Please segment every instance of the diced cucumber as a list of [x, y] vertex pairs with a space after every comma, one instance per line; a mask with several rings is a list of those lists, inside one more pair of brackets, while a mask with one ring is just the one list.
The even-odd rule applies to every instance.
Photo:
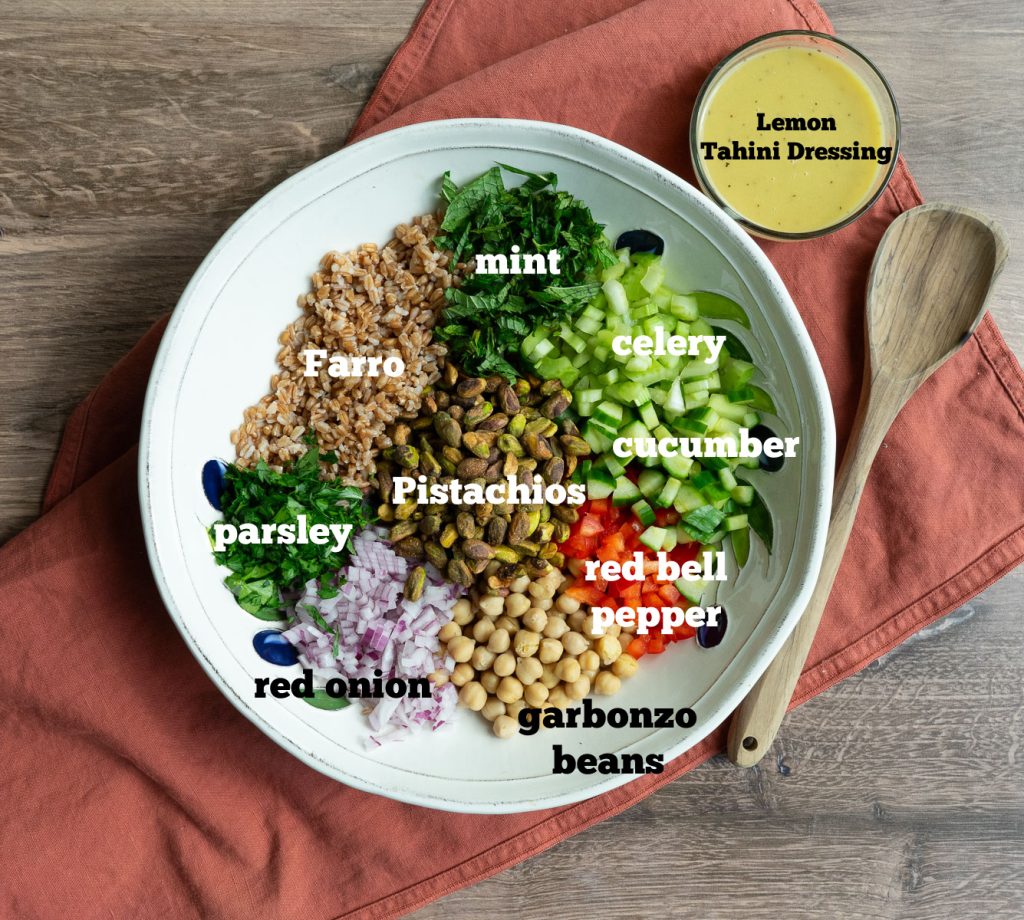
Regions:
[[582, 431], [582, 435], [596, 454], [602, 454], [610, 451], [612, 446], [612, 440], [601, 433], [591, 420], [587, 422]]
[[739, 514], [726, 517], [723, 523], [724, 529], [729, 532], [748, 528], [748, 518], [746, 514]]
[[665, 400], [664, 409], [670, 416], [682, 414], [686, 408], [680, 381], [677, 377], [672, 382], [667, 399]]
[[732, 357], [720, 363], [720, 376], [722, 388], [727, 391], [738, 389], [747, 385], [755, 374], [754, 364]]
[[666, 475], [659, 470], [653, 469], [645, 469], [639, 475], [637, 484], [643, 496], [651, 501], [660, 493], [666, 481]]
[[648, 526], [640, 536], [639, 541], [652, 550], [657, 551], [661, 550], [666, 539], [667, 533], [664, 528], [656, 526]]
[[746, 485], [738, 485], [729, 491], [732, 498], [738, 505], [747, 506], [751, 505], [754, 499], [754, 490], [752, 486]]
[[664, 485], [654, 500], [655, 505], [660, 508], [666, 508], [671, 507], [682, 485], [680, 480], [673, 478], [668, 478]]
[[679, 513], [684, 515], [701, 507], [706, 504], [706, 500], [702, 493], [690, 484], [683, 482], [680, 486], [673, 504], [674, 509]]
[[621, 460], [613, 453], [609, 453], [603, 459], [605, 467], [610, 474], [617, 479], [625, 473], [625, 467]]
[[684, 480], [689, 473], [694, 463], [693, 459], [677, 455], [675, 456], [666, 456], [661, 458], [661, 465], [669, 475], [679, 480]]
[[723, 468], [718, 471], [719, 479], [722, 486], [732, 494], [732, 490], [737, 487], [737, 481], [731, 470], [727, 468]]
[[690, 580], [682, 577], [674, 582], [676, 589], [693, 605], [699, 605], [706, 587], [706, 581], [702, 579]]
[[632, 504], [632, 511], [634, 515], [645, 527], [649, 527], [655, 523], [655, 514], [649, 503], [646, 500], [642, 499]]
[[609, 400], [605, 400], [596, 406], [593, 415], [593, 419], [615, 430], [621, 425], [623, 417], [623, 407], [617, 403], [613, 402]]
[[659, 422], [658, 414], [654, 408], [650, 400], [639, 407], [638, 413], [641, 421], [650, 428], [654, 428], [658, 426]]
[[642, 497], [640, 490], [633, 482], [624, 475], [620, 475], [616, 481], [615, 489], [612, 494], [612, 501], [615, 506], [619, 506], [632, 505]]
[[589, 499], [600, 499], [609, 497], [612, 494], [616, 484], [615, 478], [608, 472], [600, 468], [592, 468], [586, 483], [587, 495]]
[[751, 388], [754, 392], [754, 399], [750, 404], [751, 408], [757, 411], [764, 412], [774, 415], [778, 415], [775, 404], [771, 396], [763, 388], [751, 384]]

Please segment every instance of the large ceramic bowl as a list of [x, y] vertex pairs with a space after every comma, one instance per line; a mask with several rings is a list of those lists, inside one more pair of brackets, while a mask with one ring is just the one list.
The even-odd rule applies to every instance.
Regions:
[[[238, 710], [303, 762], [351, 786], [409, 802], [452, 811], [514, 813], [582, 800], [629, 781], [633, 776], [552, 775], [552, 744], [571, 752], [663, 754], [667, 762], [690, 748], [725, 720], [771, 660], [803, 611], [820, 565], [833, 476], [834, 430], [826, 384], [806, 330], [776, 271], [740, 227], [686, 182], [642, 157], [599, 137], [566, 126], [515, 120], [457, 120], [423, 124], [386, 133], [344, 149], [287, 180], [252, 207], [213, 248], [185, 290], [165, 333], [147, 393], [140, 452], [140, 492], [148, 552], [166, 606], [200, 664]], [[395, 224], [436, 208], [439, 177], [448, 169], [459, 182], [483, 172], [497, 161], [558, 175], [559, 185], [586, 201], [612, 237], [634, 227], [653, 230], [665, 238], [668, 284], [679, 290], [717, 290], [745, 305], [754, 327], [743, 335], [780, 408], [776, 434], [801, 437], [800, 453], [776, 474], [751, 474], [775, 516], [775, 547], [771, 557], [755, 538], [750, 563], [718, 595], [729, 611], [729, 628], [722, 644], [710, 651], [685, 641], [644, 662], [617, 697], [596, 699], [603, 706], [691, 707], [698, 716], [693, 729], [561, 729], [498, 741], [478, 715], [462, 711], [451, 728], [368, 750], [368, 726], [357, 706], [330, 713], [297, 700], [254, 699], [254, 678], [289, 673], [259, 658], [251, 639], [264, 624], [242, 611], [221, 583], [225, 573], [214, 564], [204, 529], [217, 515], [204, 498], [200, 472], [208, 458], [233, 458], [229, 436], [244, 408], [263, 395], [274, 370], [278, 334], [297, 314], [296, 300], [324, 251], [388, 240]]]

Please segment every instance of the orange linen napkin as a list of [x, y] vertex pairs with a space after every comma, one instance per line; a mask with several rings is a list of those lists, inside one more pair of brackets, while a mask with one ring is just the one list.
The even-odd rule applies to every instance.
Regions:
[[[42, 519], [0, 551], [0, 639], [6, 655], [0, 683], [0, 916], [23, 918], [319, 918], [395, 916], [496, 872], [636, 802], [721, 749], [723, 730], [655, 775], [576, 806], [517, 816], [459, 816], [395, 803], [325, 779], [276, 746], [230, 706], [195, 663], [161, 605], [145, 559], [134, 484], [141, 397], [160, 331], [149, 333], [72, 416], [54, 470]], [[728, 50], [758, 34], [783, 28], [830, 30], [826, 17], [808, 0], [751, 3], [747, 0], [582, 0], [573, 4], [525, 0], [431, 0], [387, 71], [355, 130], [357, 136], [420, 120], [469, 115], [528, 117], [568, 123], [613, 138], [692, 180], [686, 149], [687, 126], [695, 93], [709, 70]], [[973, 339], [909, 404], [887, 439], [868, 485], [856, 530], [797, 697], [799, 703], [854, 672], [1009, 571], [1024, 555], [1022, 468], [1024, 378], [990, 318]], [[840, 233], [805, 244], [765, 245], [808, 325], [828, 377], [843, 448], [861, 384], [863, 288], [871, 257], [887, 224], [921, 199], [902, 163], [889, 189], [871, 213]]]

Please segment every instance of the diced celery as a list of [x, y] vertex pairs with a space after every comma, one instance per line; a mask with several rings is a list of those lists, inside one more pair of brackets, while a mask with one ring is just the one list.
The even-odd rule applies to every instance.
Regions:
[[670, 308], [673, 315], [685, 321], [692, 321], [697, 320], [699, 316], [699, 312], [696, 298], [692, 295], [673, 295], [670, 302]]
[[621, 281], [615, 278], [610, 278], [602, 284], [602, 289], [608, 300], [609, 307], [612, 312], [622, 315], [628, 314], [629, 310], [629, 301], [624, 287]]

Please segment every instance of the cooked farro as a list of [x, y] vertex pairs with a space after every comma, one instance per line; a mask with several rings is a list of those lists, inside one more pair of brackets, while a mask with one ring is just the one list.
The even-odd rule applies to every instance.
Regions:
[[[261, 457], [276, 471], [306, 451], [305, 432], [315, 430], [322, 451], [336, 450], [340, 462], [323, 468], [326, 476], [366, 487], [378, 450], [391, 445], [384, 427], [400, 416], [416, 415], [424, 387], [437, 379], [444, 345], [431, 342], [431, 330], [444, 302], [444, 291], [460, 275], [449, 271], [450, 253], [435, 248], [432, 241], [438, 226], [437, 215], [427, 215], [396, 227], [395, 236], [383, 249], [369, 242], [348, 253], [328, 252], [312, 278], [312, 290], [298, 298], [303, 314], [282, 332], [277, 360], [280, 370], [271, 380], [270, 392], [243, 413], [243, 424], [231, 434], [240, 467], [253, 466]], [[316, 377], [304, 377], [302, 353], [308, 348], [323, 349], [332, 354], [401, 357], [406, 367], [402, 376], [331, 378], [326, 363]]]

